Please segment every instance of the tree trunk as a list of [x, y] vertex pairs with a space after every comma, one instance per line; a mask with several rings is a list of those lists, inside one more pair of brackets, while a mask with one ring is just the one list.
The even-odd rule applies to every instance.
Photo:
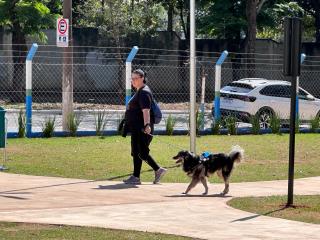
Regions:
[[63, 131], [68, 131], [68, 119], [72, 116], [73, 112], [73, 58], [72, 35], [72, 15], [71, 11], [72, 7], [72, 0], [65, 0], [63, 4], [63, 17], [69, 20], [69, 47], [64, 48], [63, 57], [63, 66], [62, 89], [62, 116], [63, 114], [62, 123]]
[[[120, 29], [121, 23], [122, 22], [118, 21], [117, 13], [115, 13], [111, 11], [112, 27], [111, 34], [116, 47], [115, 52], [116, 50], [116, 57], [118, 64], [118, 92], [122, 93], [124, 89], [123, 84], [123, 60], [121, 52], [121, 34]], [[109, 1], [108, 4], [109, 9], [113, 9], [117, 7], [116, 3], [111, 3], [113, 2]], [[134, 7], [134, 5], [131, 6]]]
[[174, 6], [172, 2], [170, 2], [168, 8], [168, 21], [167, 30], [168, 32], [172, 32], [173, 30], [173, 20], [174, 10]]
[[247, 60], [248, 66], [247, 64], [248, 72], [248, 76], [253, 78], [254, 72], [255, 65], [254, 67], [255, 60], [254, 57], [255, 49], [256, 35], [257, 21], [256, 23], [257, 11], [257, 0], [247, 0], [246, 7], [246, 15], [248, 24], [246, 40], [246, 47], [245, 47], [248, 59]]
[[316, 35], [316, 42], [319, 43], [320, 43], [320, 2], [317, 0], [312, 1], [314, 2], [314, 6], [315, 14], [314, 13], [315, 19]]
[[179, 13], [180, 17], [180, 20], [183, 30], [186, 40], [187, 43], [189, 39], [189, 31], [190, 21], [189, 10], [186, 11], [188, 11], [187, 18], [187, 23], [185, 23], [184, 18], [184, 9], [189, 9], [186, 6], [186, 2], [184, 0], [180, 0], [179, 3], [178, 7], [180, 11]]
[[24, 72], [25, 60], [26, 62], [27, 49], [25, 36], [19, 24], [15, 22], [14, 24], [13, 22], [12, 36], [12, 40], [13, 46], [12, 44], [13, 56], [13, 64], [14, 62], [13, 69], [12, 90], [11, 101], [14, 102], [24, 102], [24, 76], [25, 76]]
[[[131, 0], [131, 10], [132, 12], [133, 14], [134, 9], [134, 0]], [[132, 15], [133, 15], [132, 13], [131, 15], [129, 21], [129, 26], [132, 26]]]

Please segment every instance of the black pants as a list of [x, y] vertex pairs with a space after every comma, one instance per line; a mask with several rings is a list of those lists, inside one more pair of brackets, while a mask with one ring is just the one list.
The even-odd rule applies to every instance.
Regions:
[[132, 132], [131, 135], [131, 154], [133, 158], [134, 169], [133, 174], [134, 176], [139, 178], [140, 176], [141, 169], [142, 165], [142, 161], [144, 161], [156, 172], [159, 168], [158, 164], [155, 161], [149, 154], [150, 150], [149, 151], [149, 146], [152, 140], [152, 136], [146, 134], [140, 131], [141, 132]]

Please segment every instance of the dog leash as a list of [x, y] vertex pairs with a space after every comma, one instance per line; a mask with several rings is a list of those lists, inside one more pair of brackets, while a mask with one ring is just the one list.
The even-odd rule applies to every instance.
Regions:
[[[176, 144], [167, 143], [167, 142], [160, 140], [159, 135], [156, 135], [145, 133], [142, 128], [142, 132], [152, 137], [155, 137], [155, 139], [158, 139], [156, 140], [172, 148], [175, 148], [181, 150], [185, 150], [186, 148]], [[203, 144], [207, 146], [209, 145], [207, 144]], [[206, 151], [202, 152], [204, 153], [208, 152]]]
[[179, 150], [183, 150], [186, 148], [179, 145], [166, 142], [162, 140], [160, 140], [159, 135], [155, 135], [146, 133], [144, 131], [142, 132], [152, 137], [156, 137], [154, 138], [161, 143], [162, 143], [172, 148], [179, 149]]

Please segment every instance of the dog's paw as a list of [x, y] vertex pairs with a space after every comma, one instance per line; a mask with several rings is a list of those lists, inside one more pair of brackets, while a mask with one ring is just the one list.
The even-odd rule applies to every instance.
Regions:
[[201, 194], [203, 195], [208, 195], [208, 192], [204, 192], [204, 193]]
[[183, 195], [187, 195], [189, 193], [186, 192], [182, 192]]

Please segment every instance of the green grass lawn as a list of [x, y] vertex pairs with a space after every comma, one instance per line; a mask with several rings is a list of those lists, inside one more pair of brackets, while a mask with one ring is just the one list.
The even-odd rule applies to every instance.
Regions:
[[47, 240], [91, 240], [130, 240], [134, 239], [145, 240], [183, 240], [192, 239], [192, 238], [170, 235], [155, 233], [151, 233], [134, 231], [114, 230], [98, 228], [88, 227], [61, 226], [57, 225], [44, 225], [36, 224], [14, 223], [6, 223], [0, 222], [0, 229], [1, 233], [0, 238], [2, 240]]
[[[110, 179], [121, 180], [132, 171], [132, 160], [130, 154], [130, 137], [124, 138], [116, 136], [101, 138], [96, 137], [36, 139], [9, 139], [7, 150], [9, 160], [7, 164], [11, 173], [52, 176], [89, 179]], [[232, 176], [231, 182], [254, 181], [286, 179], [288, 170], [288, 149], [289, 135], [269, 135], [225, 136], [203, 136], [197, 139], [197, 152], [207, 151], [216, 152], [229, 152], [232, 145], [239, 145], [245, 149], [245, 161], [237, 166]], [[161, 165], [169, 168], [168, 174], [163, 178], [163, 182], [188, 182], [189, 180], [180, 168], [176, 166], [172, 157], [180, 150], [189, 148], [189, 136], [155, 136], [151, 146], [151, 154]], [[296, 152], [295, 177], [300, 178], [320, 175], [320, 157], [319, 153], [320, 134], [296, 134]], [[142, 181], [153, 181], [154, 174], [144, 162], [143, 166]], [[209, 181], [218, 181], [216, 176]]]
[[246, 211], [256, 213], [262, 215], [287, 219], [292, 220], [305, 222], [317, 224], [320, 224], [320, 195], [312, 196], [300, 196], [296, 195], [294, 198], [294, 202], [293, 207], [285, 208], [287, 200], [287, 196], [256, 197], [251, 197], [235, 198], [227, 202], [232, 207]]

